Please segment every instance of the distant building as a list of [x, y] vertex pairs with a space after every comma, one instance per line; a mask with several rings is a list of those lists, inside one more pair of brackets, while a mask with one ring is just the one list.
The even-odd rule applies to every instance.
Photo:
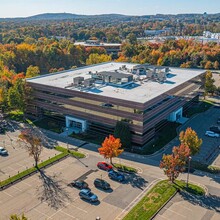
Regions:
[[112, 54], [117, 55], [121, 50], [121, 44], [119, 43], [103, 43], [98, 40], [88, 40], [84, 42], [75, 42], [75, 45], [81, 45], [87, 47], [85, 48], [92, 47], [100, 47], [105, 49], [107, 53], [108, 54]]
[[209, 31], [204, 31], [203, 33], [203, 37], [209, 38], [213, 39], [220, 40], [220, 33], [213, 33]]
[[146, 36], [153, 36], [166, 35], [170, 35], [172, 31], [171, 28], [163, 28], [165, 29], [157, 30], [145, 30], [144, 32]]
[[132, 142], [136, 145], [142, 146], [155, 137], [158, 131], [170, 121], [182, 123], [186, 119], [183, 117], [185, 111], [198, 100], [201, 83], [200, 77], [206, 71], [203, 70], [153, 66], [145, 64], [140, 65], [128, 63], [107, 62], [105, 63], [73, 69], [52, 74], [43, 75], [33, 78], [27, 79], [28, 84], [33, 88], [33, 99], [30, 100], [27, 110], [29, 116], [37, 118], [46, 117], [49, 115], [58, 115], [61, 120], [66, 124], [67, 129], [76, 132], [84, 132], [88, 130], [95, 135], [99, 135], [106, 136], [113, 133], [117, 121], [125, 121], [129, 124], [132, 135]]

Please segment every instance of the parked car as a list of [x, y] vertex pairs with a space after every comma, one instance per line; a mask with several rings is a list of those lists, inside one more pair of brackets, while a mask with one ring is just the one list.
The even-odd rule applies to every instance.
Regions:
[[0, 148], [0, 155], [4, 155], [2, 156], [8, 155], [8, 152], [5, 148], [1, 147]]
[[97, 178], [96, 178], [94, 182], [94, 185], [98, 188], [100, 188], [106, 190], [110, 189], [110, 184], [104, 180]]
[[212, 131], [216, 133], [220, 133], [220, 127], [218, 126], [211, 126], [210, 129], [210, 131]]
[[76, 181], [72, 181], [70, 184], [71, 186], [81, 189], [88, 189], [88, 185], [85, 181], [81, 180], [74, 180]]
[[110, 170], [108, 174], [109, 178], [117, 181], [121, 182], [125, 180], [125, 176], [122, 174], [118, 172], [111, 170]]
[[206, 131], [205, 134], [206, 136], [211, 137], [219, 137], [219, 134], [216, 133], [212, 131]]
[[79, 193], [79, 195], [81, 199], [85, 199], [91, 202], [95, 202], [99, 200], [98, 199], [97, 195], [96, 195], [93, 193], [88, 189], [82, 189]]
[[97, 166], [98, 168], [103, 170], [108, 171], [113, 169], [112, 165], [107, 164], [109, 163], [103, 162], [98, 162]]

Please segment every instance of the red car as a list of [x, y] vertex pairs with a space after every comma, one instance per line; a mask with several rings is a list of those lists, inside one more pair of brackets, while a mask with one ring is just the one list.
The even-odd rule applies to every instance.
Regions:
[[114, 168], [112, 166], [105, 162], [98, 162], [97, 167], [100, 169], [107, 171], [111, 170]]

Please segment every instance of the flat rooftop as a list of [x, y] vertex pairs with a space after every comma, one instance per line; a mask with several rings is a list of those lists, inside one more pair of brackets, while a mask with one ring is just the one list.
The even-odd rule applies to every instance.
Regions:
[[114, 47], [115, 46], [119, 47], [122, 45], [119, 43], [94, 43], [80, 42], [75, 42], [74, 45], [80, 45], [92, 47], [108, 47], [106, 46]]
[[[42, 85], [68, 89], [69, 90], [74, 90], [97, 95], [104, 96], [126, 100], [142, 103], [144, 103], [164, 93], [201, 74], [205, 72], [205, 70], [192, 69], [176, 68], [169, 67], [170, 70], [165, 81], [161, 83], [150, 79], [143, 79], [142, 81], [136, 80], [131, 84], [129, 84], [123, 87], [119, 87], [106, 84], [95, 84], [93, 88], [80, 89], [70, 85], [73, 83], [73, 78], [80, 76], [86, 79], [91, 78], [91, 73], [101, 72], [106, 71], [120, 71], [122, 66], [126, 65], [126, 69], [129, 70], [134, 69], [132, 68], [138, 64], [125, 63], [111, 62], [106, 62], [108, 63], [103, 63], [69, 70], [50, 74], [43, 75], [27, 79], [28, 82], [36, 83]], [[123, 71], [123, 73], [131, 74], [131, 72], [127, 71]]]

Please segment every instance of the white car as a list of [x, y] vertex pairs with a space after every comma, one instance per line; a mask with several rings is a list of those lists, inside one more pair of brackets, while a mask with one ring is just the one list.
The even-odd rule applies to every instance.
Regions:
[[215, 138], [219, 137], [219, 134], [216, 133], [211, 131], [206, 131], [205, 134], [206, 136], [211, 137], [217, 137]]
[[8, 155], [8, 152], [5, 148], [1, 147], [0, 148], [0, 155]]

